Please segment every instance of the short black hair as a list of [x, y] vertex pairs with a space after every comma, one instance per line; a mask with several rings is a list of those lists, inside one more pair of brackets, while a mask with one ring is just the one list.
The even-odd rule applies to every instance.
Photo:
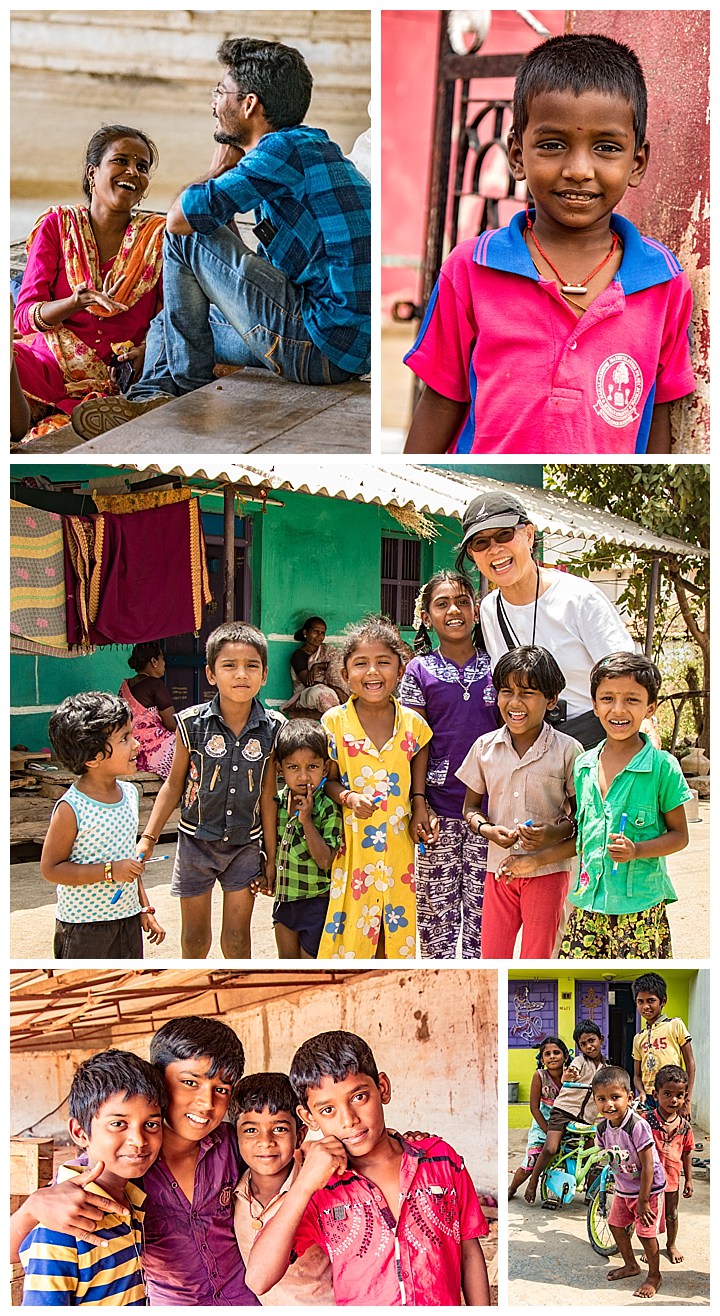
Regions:
[[267, 122], [275, 129], [297, 126], [302, 123], [310, 105], [313, 85], [312, 76], [302, 55], [297, 49], [274, 41], [240, 37], [224, 39], [219, 48], [217, 56], [220, 63], [228, 68], [240, 93], [254, 93], [262, 105]]
[[369, 1045], [359, 1036], [341, 1029], [322, 1033], [309, 1039], [298, 1048], [291, 1063], [289, 1078], [301, 1105], [306, 1107], [309, 1088], [320, 1088], [323, 1077], [329, 1077], [339, 1083], [352, 1074], [368, 1075], [377, 1086], [379, 1082], [379, 1072]]
[[256, 649], [262, 661], [263, 667], [267, 671], [268, 661], [268, 653], [267, 640], [260, 630], [249, 624], [237, 621], [223, 623], [210, 633], [206, 643], [206, 664], [213, 673], [222, 648], [226, 645], [232, 643], [247, 645]]
[[591, 1085], [593, 1092], [596, 1087], [614, 1084], [621, 1086], [631, 1094], [633, 1090], [629, 1074], [625, 1068], [613, 1065], [606, 1065], [598, 1068], [592, 1078]]
[[150, 155], [150, 169], [154, 168], [158, 160], [158, 149], [150, 137], [139, 129], [120, 124], [103, 125], [93, 134], [86, 148], [82, 182], [82, 188], [88, 202], [92, 201], [92, 191], [88, 174], [89, 167], [99, 167], [107, 152], [114, 142], [122, 138], [134, 138], [144, 143]]
[[677, 1065], [670, 1064], [661, 1067], [654, 1076], [654, 1091], [660, 1091], [668, 1082], [681, 1083], [688, 1087], [689, 1081], [687, 1072], [681, 1067]]
[[578, 1023], [573, 1031], [573, 1040], [578, 1044], [580, 1037], [584, 1034], [591, 1034], [596, 1036], [602, 1040], [602, 1033], [600, 1028], [594, 1021], [588, 1020], [583, 1020]]
[[108, 757], [110, 736], [131, 722], [131, 710], [126, 701], [116, 695], [100, 691], [78, 692], [65, 698], [51, 716], [48, 729], [50, 741], [55, 754], [64, 767], [79, 776], [84, 773], [88, 762], [99, 756]]
[[667, 1000], [667, 985], [665, 980], [661, 975], [652, 972], [641, 975], [632, 982], [632, 987], [633, 999], [637, 1001], [637, 997], [640, 992], [647, 992], [657, 996], [662, 1002]]
[[233, 1086], [243, 1077], [245, 1058], [243, 1045], [233, 1029], [216, 1019], [194, 1016], [187, 1016], [170, 1020], [160, 1027], [151, 1040], [150, 1049], [150, 1060], [163, 1074], [169, 1063], [207, 1057], [211, 1060], [210, 1078], [220, 1074]]
[[408, 649], [396, 625], [387, 617], [377, 614], [369, 614], [345, 633], [342, 656], [344, 666], [355, 651], [362, 643], [379, 643], [386, 647], [398, 657], [401, 664], [407, 663]]
[[328, 747], [327, 736], [319, 724], [308, 719], [291, 719], [281, 726], [275, 742], [275, 753], [276, 761], [280, 764], [300, 749], [307, 749], [316, 754], [324, 761], [328, 759]]
[[294, 1119], [299, 1128], [302, 1122], [297, 1112], [298, 1099], [287, 1075], [279, 1072], [255, 1073], [244, 1077], [235, 1090], [229, 1109], [229, 1117], [236, 1122], [241, 1115], [247, 1112], [262, 1113], [266, 1107], [272, 1116], [287, 1111]]
[[557, 697], [565, 687], [566, 683], [564, 675], [553, 656], [545, 649], [538, 646], [521, 646], [508, 650], [498, 661], [493, 671], [492, 677], [493, 685], [497, 691], [507, 684], [510, 676], [524, 677], [525, 681], [517, 681], [521, 685], [525, 684], [529, 689], [537, 689], [549, 700]]
[[161, 657], [163, 654], [163, 649], [160, 641], [155, 641], [138, 644], [134, 646], [128, 658], [128, 665], [137, 672], [141, 672], [152, 659]]
[[131, 1052], [115, 1049], [111, 1049], [96, 1054], [82, 1063], [75, 1072], [69, 1092], [68, 1103], [70, 1116], [75, 1119], [86, 1134], [90, 1135], [92, 1122], [101, 1106], [115, 1094], [122, 1094], [126, 1097], [140, 1096], [158, 1105], [161, 1115], [165, 1114], [168, 1104], [167, 1092], [161, 1076], [154, 1066]]
[[590, 673], [590, 691], [593, 701], [602, 680], [631, 676], [648, 694], [649, 702], [653, 703], [657, 701], [662, 678], [658, 667], [644, 655], [622, 652], [616, 652], [605, 657], [594, 665]]
[[551, 38], [537, 46], [527, 54], [517, 74], [514, 90], [512, 131], [520, 140], [527, 126], [530, 104], [534, 96], [544, 92], [571, 91], [576, 97], [590, 90], [626, 100], [632, 106], [636, 150], [645, 142], [647, 122], [647, 89], [641, 64], [635, 52], [628, 46], [608, 36], [597, 34], [571, 33]]

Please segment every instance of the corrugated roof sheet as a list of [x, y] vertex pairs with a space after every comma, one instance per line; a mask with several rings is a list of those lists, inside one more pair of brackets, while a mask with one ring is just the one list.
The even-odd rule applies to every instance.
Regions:
[[[134, 469], [155, 471], [219, 485], [227, 483], [275, 492], [290, 491], [417, 511], [426, 515], [460, 520], [469, 501], [478, 494], [508, 487], [507, 482], [436, 466], [385, 459], [377, 464], [364, 458], [315, 458], [282, 456], [278, 461], [256, 466], [245, 462], [228, 463], [226, 458], [203, 457], [197, 467], [192, 458], [184, 462], [162, 457], [134, 465]], [[539, 531], [633, 548], [639, 551], [679, 555], [707, 556], [707, 550], [675, 538], [656, 535], [652, 531], [622, 517], [580, 503], [566, 495], [513, 483], [511, 487], [527, 508], [529, 518]]]

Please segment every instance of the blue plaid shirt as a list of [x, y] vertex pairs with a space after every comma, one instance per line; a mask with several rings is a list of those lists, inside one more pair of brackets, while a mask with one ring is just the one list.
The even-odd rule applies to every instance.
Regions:
[[268, 218], [278, 231], [267, 248], [261, 246], [258, 253], [284, 272], [302, 294], [303, 322], [314, 344], [335, 364], [352, 374], [363, 374], [370, 369], [370, 184], [321, 129], [300, 126], [269, 132], [231, 169], [217, 179], [189, 186], [181, 195], [184, 217], [196, 232], [209, 234], [230, 221], [235, 214], [254, 211], [256, 222]]

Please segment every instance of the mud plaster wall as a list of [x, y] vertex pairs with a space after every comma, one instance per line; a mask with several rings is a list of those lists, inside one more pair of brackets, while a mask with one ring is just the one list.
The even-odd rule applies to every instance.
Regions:
[[[350, 981], [347, 985], [307, 990], [259, 1007], [238, 1007], [239, 991], [218, 993], [223, 1018], [242, 1038], [247, 1058], [246, 1071], [287, 1070], [297, 1045], [316, 1033], [337, 1027], [362, 1034], [371, 1045], [379, 1068], [389, 1074], [394, 1094], [386, 1113], [388, 1124], [401, 1130], [422, 1129], [444, 1137], [462, 1153], [479, 1191], [495, 1191], [497, 1182], [497, 1000], [496, 973], [483, 970], [420, 970], [408, 972], [390, 968], [382, 974]], [[110, 1036], [85, 1051], [13, 1054], [11, 1061], [10, 1130], [12, 1135], [32, 1124], [35, 1136], [61, 1136], [66, 1129], [67, 1105], [43, 1120], [65, 1097], [76, 1066], [87, 1056], [114, 1043]], [[148, 1035], [122, 1045], [148, 1058]]]

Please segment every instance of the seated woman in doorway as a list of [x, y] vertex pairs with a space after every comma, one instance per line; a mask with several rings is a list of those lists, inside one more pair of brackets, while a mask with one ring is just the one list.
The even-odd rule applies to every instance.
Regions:
[[15, 362], [21, 386], [30, 403], [34, 426], [27, 437], [49, 432], [66, 424], [74, 407], [89, 397], [119, 393], [142, 368], [145, 340], [150, 321], [162, 305], [162, 246], [166, 219], [158, 215], [133, 215], [133, 211], [144, 198], [158, 153], [153, 143], [142, 131], [122, 125], [101, 126], [87, 144], [82, 185], [88, 204], [52, 207], [38, 218], [27, 241], [28, 258], [15, 310], [15, 329], [22, 337], [15, 343]]
[[165, 673], [165, 659], [158, 641], [135, 645], [128, 659], [129, 665], [137, 674], [122, 683], [119, 694], [130, 706], [133, 722], [133, 733], [140, 746], [138, 753], [138, 770], [154, 772], [165, 780], [169, 776], [173, 760], [176, 724], [172, 699], [163, 678]]
[[325, 620], [317, 616], [307, 618], [294, 635], [294, 639], [304, 643], [291, 655], [290, 664], [293, 693], [281, 710], [288, 716], [310, 717], [319, 720], [323, 713], [344, 702], [349, 692], [340, 676], [340, 657], [333, 647], [325, 643], [327, 627]]

